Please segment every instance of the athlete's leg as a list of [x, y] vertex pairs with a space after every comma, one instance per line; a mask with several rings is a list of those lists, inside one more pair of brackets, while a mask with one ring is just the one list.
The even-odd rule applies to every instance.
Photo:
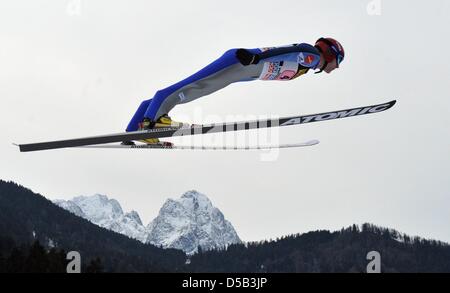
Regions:
[[253, 65], [244, 67], [240, 64], [234, 64], [226, 68], [204, 78], [191, 83], [179, 89], [167, 96], [161, 104], [155, 117], [160, 117], [161, 115], [166, 114], [176, 106], [180, 104], [188, 103], [202, 97], [209, 95], [233, 83], [241, 81], [251, 81], [259, 78], [264, 64]]
[[129, 123], [126, 129], [127, 132], [134, 131], [138, 130], [138, 124], [143, 120], [145, 112], [147, 109], [152, 100], [153, 99], [148, 99], [150, 100], [146, 100], [141, 103], [136, 112]]
[[[154, 120], [165, 114], [177, 104], [182, 103], [184, 99], [182, 96], [173, 96], [177, 91], [186, 86], [194, 83], [218, 72], [239, 62], [235, 55], [236, 49], [232, 49], [227, 51], [218, 59], [193, 75], [167, 88], [160, 90], [156, 93], [144, 115], [147, 118]], [[228, 84], [220, 85], [220, 81], [218, 81], [215, 87], [217, 90], [229, 84], [229, 81], [224, 81]], [[171, 101], [165, 105], [164, 110], [160, 107], [169, 96]], [[205, 95], [211, 93], [211, 88], [203, 94]], [[197, 98], [202, 96], [201, 91]], [[194, 99], [189, 99], [190, 101]]]

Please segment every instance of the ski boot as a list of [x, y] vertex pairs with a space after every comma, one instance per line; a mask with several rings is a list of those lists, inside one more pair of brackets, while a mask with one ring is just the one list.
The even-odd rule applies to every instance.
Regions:
[[[138, 124], [138, 131], [153, 129], [155, 125], [155, 122], [148, 118], [144, 118], [143, 121]], [[150, 145], [158, 145], [160, 142], [158, 138], [150, 138], [141, 140], [138, 141], [143, 142]], [[120, 144], [123, 145], [135, 145], [134, 141], [124, 141]]]
[[[144, 130], [162, 128], [180, 128], [186, 125], [180, 122], [174, 121], [166, 114], [164, 114], [159, 118], [155, 121], [152, 121], [152, 120], [148, 118], [144, 118], [144, 119], [139, 125], [139, 130]], [[144, 139], [139, 141], [152, 145], [156, 144], [168, 147], [172, 146], [174, 145], [170, 142], [161, 141], [157, 138], [150, 138], [148, 139]]]
[[158, 119], [155, 123], [153, 128], [180, 128], [186, 126], [186, 124], [180, 122], [174, 121], [166, 114], [165, 114], [158, 118]]
[[[180, 122], [173, 121], [166, 113], [159, 118], [155, 121], [148, 118], [144, 118], [142, 122], [139, 123], [138, 127], [138, 131], [160, 128], [180, 128], [186, 125]], [[149, 138], [138, 141], [151, 145], [160, 145], [169, 147], [174, 145], [170, 142], [161, 141], [157, 138]], [[120, 144], [125, 145], [135, 145], [134, 141], [124, 141]]]

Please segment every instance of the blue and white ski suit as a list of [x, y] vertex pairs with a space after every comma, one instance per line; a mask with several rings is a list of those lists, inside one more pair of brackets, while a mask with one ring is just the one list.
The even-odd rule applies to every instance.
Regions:
[[235, 82], [258, 80], [292, 80], [304, 74], [310, 69], [316, 69], [320, 60], [320, 53], [315, 47], [309, 44], [304, 43], [287, 46], [266, 48], [247, 49], [250, 53], [259, 55], [260, 61], [256, 64], [243, 66], [236, 57], [236, 51], [239, 49], [231, 49], [225, 52], [221, 57], [191, 76], [181, 81], [166, 88], [157, 91], [153, 98], [143, 101], [134, 115], [127, 128], [126, 131], [134, 131], [138, 129], [138, 124], [142, 121], [144, 117], [154, 120], [165, 114], [177, 105], [189, 102], [217, 91]]

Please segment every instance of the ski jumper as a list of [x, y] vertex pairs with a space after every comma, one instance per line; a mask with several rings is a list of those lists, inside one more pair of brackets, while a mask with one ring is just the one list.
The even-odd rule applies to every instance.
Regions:
[[237, 82], [257, 80], [292, 80], [306, 73], [310, 69], [316, 69], [320, 60], [320, 53], [315, 47], [309, 44], [303, 43], [280, 47], [246, 49], [253, 54], [258, 54], [260, 60], [257, 64], [253, 64], [245, 66], [240, 63], [236, 56], [237, 49], [231, 49], [225, 52], [221, 57], [191, 76], [164, 89], [157, 91], [153, 98], [143, 101], [129, 123], [126, 132], [138, 130], [138, 124], [145, 118], [149, 118], [154, 121], [163, 115], [166, 114], [177, 105], [190, 102], [199, 98], [215, 92], [233, 83]]

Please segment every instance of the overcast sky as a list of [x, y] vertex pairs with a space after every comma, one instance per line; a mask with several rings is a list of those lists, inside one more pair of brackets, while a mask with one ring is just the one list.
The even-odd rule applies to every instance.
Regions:
[[[51, 199], [68, 199], [78, 195], [105, 194], [120, 201], [125, 210], [137, 210], [146, 224], [153, 219], [166, 199], [179, 197], [185, 191], [194, 189], [207, 195], [232, 223], [243, 240], [259, 240], [319, 229], [336, 229], [356, 223], [368, 222], [397, 229], [408, 234], [450, 241], [450, 173], [449, 98], [450, 2], [446, 0], [420, 1], [372, 1], [356, 0], [342, 1], [242, 1], [161, 1], [61, 0], [9, 1], [0, 2], [0, 178], [15, 181]], [[346, 58], [339, 69], [331, 74], [310, 74], [289, 82], [258, 81], [234, 84], [215, 94], [175, 108], [170, 114], [175, 119], [198, 123], [270, 115], [308, 114], [399, 100], [394, 108], [384, 113], [279, 129], [279, 142], [291, 143], [318, 138], [322, 143], [314, 147], [282, 150], [270, 161], [265, 161], [263, 151], [214, 152], [190, 151], [69, 149], [21, 154], [12, 144], [122, 132], [142, 99], [151, 98], [155, 91], [170, 85], [192, 74], [218, 57], [229, 48], [249, 48], [275, 46], [304, 42], [312, 43], [321, 36], [331, 36], [341, 41], [346, 51]]]

